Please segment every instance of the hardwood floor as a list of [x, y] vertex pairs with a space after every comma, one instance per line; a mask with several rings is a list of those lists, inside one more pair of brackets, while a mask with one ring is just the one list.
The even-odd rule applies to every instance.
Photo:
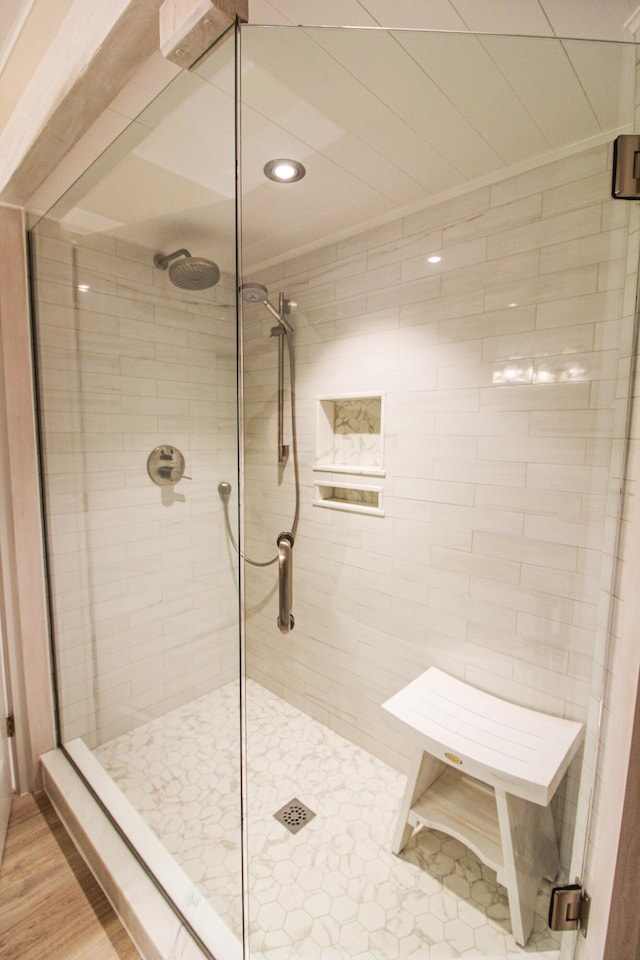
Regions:
[[97, 883], [68, 836], [44, 793], [14, 798], [4, 855], [0, 869], [0, 960], [140, 960], [140, 955], [134, 947]]

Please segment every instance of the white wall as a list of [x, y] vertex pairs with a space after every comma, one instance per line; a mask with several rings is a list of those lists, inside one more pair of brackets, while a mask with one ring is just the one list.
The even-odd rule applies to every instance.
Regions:
[[[216, 485], [223, 478], [235, 484], [237, 467], [235, 310], [215, 303], [234, 303], [234, 284], [225, 278], [213, 290], [189, 295], [172, 288], [167, 275], [153, 267], [153, 251], [104, 236], [73, 237], [47, 220], [36, 231], [39, 366], [41, 374], [49, 544], [52, 558], [53, 610], [61, 691], [63, 739], [83, 736], [92, 746], [204, 693], [238, 675], [237, 561], [229, 552]], [[154, 485], [147, 474], [147, 457], [158, 444], [175, 444], [185, 456], [188, 477], [173, 488]], [[89, 284], [90, 291], [78, 292], [78, 284]]]
[[[610, 147], [602, 146], [442, 203], [273, 269], [261, 279], [299, 302], [294, 315], [302, 486], [302, 514], [294, 556], [295, 631], [285, 640], [275, 628], [276, 612], [272, 572], [248, 572], [248, 674], [396, 767], [405, 768], [409, 745], [398, 740], [380, 707], [385, 698], [433, 664], [487, 691], [547, 712], [586, 721], [590, 702], [594, 655], [601, 663], [607, 606], [599, 609], [600, 578], [612, 572], [601, 551], [613, 552], [615, 528], [606, 517], [615, 508], [620, 446], [616, 443], [616, 396], [626, 388], [619, 354], [630, 346], [622, 325], [629, 205], [610, 200]], [[352, 482], [383, 486], [384, 518], [314, 508], [315, 482], [328, 476], [313, 472], [318, 396], [385, 393], [384, 479], [351, 475]], [[247, 540], [254, 554], [291, 521], [291, 473], [279, 489], [275, 477], [275, 347], [264, 337], [270, 322], [254, 309], [247, 319]], [[433, 252], [443, 256], [439, 265], [426, 261]], [[573, 781], [567, 802], [574, 803]]]

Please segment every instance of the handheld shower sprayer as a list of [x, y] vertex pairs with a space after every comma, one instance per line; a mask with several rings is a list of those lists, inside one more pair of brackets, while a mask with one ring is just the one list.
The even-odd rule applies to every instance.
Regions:
[[291, 301], [280, 292], [279, 297], [278, 308], [274, 307], [268, 298], [268, 291], [266, 287], [259, 283], [246, 283], [241, 286], [241, 291], [243, 302], [252, 304], [262, 303], [276, 320], [280, 324], [285, 328], [288, 333], [293, 334], [293, 329], [286, 317], [296, 305], [295, 302]]
[[221, 499], [224, 505], [227, 506], [228, 504], [231, 492], [231, 484], [225, 481], [221, 481], [218, 486], [218, 492]]
[[226, 480], [218, 483], [218, 493], [223, 505], [226, 531], [233, 548], [245, 562], [257, 567], [266, 567], [278, 561], [278, 573], [280, 604], [280, 613], [277, 619], [278, 627], [282, 633], [288, 633], [293, 628], [295, 621], [290, 611], [292, 550], [297, 530], [300, 510], [300, 485], [298, 459], [295, 393], [295, 371], [293, 337], [293, 329], [285, 317], [295, 305], [280, 292], [278, 300], [278, 309], [269, 301], [267, 288], [260, 283], [242, 284], [240, 291], [244, 303], [264, 305], [280, 325], [272, 330], [272, 335], [279, 333], [278, 392], [278, 462], [284, 471], [288, 457], [289, 447], [283, 443], [284, 397], [284, 341], [286, 340], [289, 355], [291, 430], [295, 493], [295, 507], [291, 530], [280, 534], [277, 539], [278, 553], [267, 561], [260, 562], [252, 559], [242, 552], [234, 537], [229, 518], [229, 504], [231, 486]]

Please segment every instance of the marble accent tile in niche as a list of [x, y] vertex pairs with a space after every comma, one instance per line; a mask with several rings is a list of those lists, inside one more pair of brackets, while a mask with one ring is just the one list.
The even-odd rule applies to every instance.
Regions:
[[[518, 948], [511, 936], [506, 891], [496, 881], [495, 874], [460, 842], [437, 831], [423, 829], [415, 834], [400, 858], [390, 854], [391, 836], [405, 781], [401, 774], [252, 681], [246, 681], [250, 946], [253, 960], [439, 960], [462, 957], [538, 957], [557, 960], [558, 945], [546, 928], [547, 889], [541, 890], [533, 935], [526, 949]], [[240, 867], [238, 725], [238, 686], [235, 682], [99, 747], [94, 754], [234, 932], [240, 935], [239, 890]], [[293, 835], [273, 815], [294, 797], [315, 811], [315, 817]]]
[[361, 397], [350, 399], [335, 401], [334, 429], [336, 434], [356, 433], [361, 434], [374, 434], [380, 432], [380, 398], [376, 397], [367, 398]]
[[383, 462], [382, 396], [370, 396], [338, 397], [332, 399], [322, 398], [319, 402], [317, 448], [317, 465], [338, 465], [362, 468], [382, 468]]
[[370, 491], [336, 486], [331, 489], [333, 498], [337, 500], [349, 503], [372, 506], [377, 506], [378, 502], [378, 497], [375, 491]]

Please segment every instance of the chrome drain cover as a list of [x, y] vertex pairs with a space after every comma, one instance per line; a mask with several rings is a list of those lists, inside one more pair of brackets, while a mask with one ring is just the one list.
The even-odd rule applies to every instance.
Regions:
[[295, 834], [312, 819], [315, 817], [315, 813], [299, 800], [294, 798], [274, 814], [274, 818], [283, 824], [291, 833]]

